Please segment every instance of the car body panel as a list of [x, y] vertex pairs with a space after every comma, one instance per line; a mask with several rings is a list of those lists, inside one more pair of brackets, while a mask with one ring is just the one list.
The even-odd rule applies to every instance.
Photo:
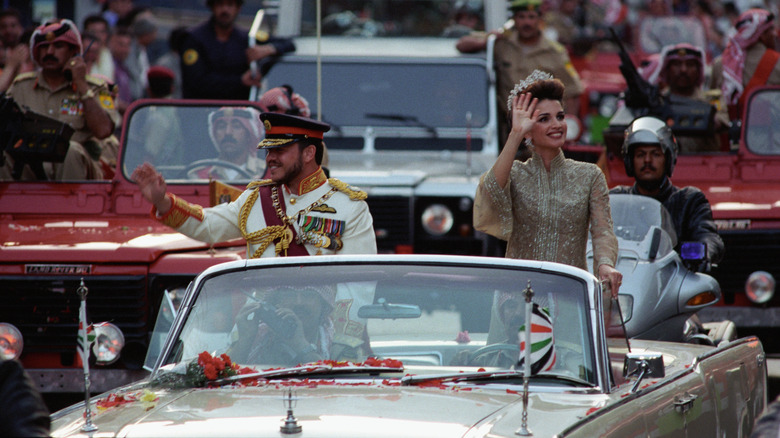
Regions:
[[[766, 404], [766, 369], [760, 341], [747, 337], [718, 347], [645, 340], [630, 340], [631, 354], [661, 354], [664, 376], [647, 377], [639, 383], [634, 376], [622, 376], [623, 359], [629, 351], [626, 338], [605, 338], [599, 283], [587, 272], [558, 263], [480, 257], [419, 255], [307, 256], [292, 259], [236, 261], [208, 268], [195, 280], [184, 300], [150, 378], [92, 399], [93, 422], [103, 436], [279, 436], [281, 426], [291, 423], [302, 428], [302, 434], [314, 436], [403, 436], [512, 437], [523, 427], [537, 436], [579, 437], [600, 436], [686, 436], [686, 431], [712, 436], [745, 436]], [[239, 383], [199, 388], [160, 385], [179, 365], [180, 352], [199, 342], [193, 327], [206, 327], [218, 314], [218, 300], [240, 307], [233, 286], [240, 283], [262, 288], [278, 284], [295, 289], [316, 279], [317, 287], [335, 282], [341, 287], [376, 281], [372, 289], [383, 309], [416, 299], [424, 313], [385, 322], [367, 320], [371, 347], [380, 360], [398, 360], [404, 368], [375, 368], [367, 374], [361, 372], [362, 362], [314, 362], [298, 368], [272, 367]], [[531, 378], [526, 418], [523, 411], [523, 379], [519, 378], [480, 381], [459, 378], [475, 371], [489, 374], [505, 372], [504, 365], [464, 368], [448, 358], [456, 350], [486, 347], [487, 322], [468, 319], [491, 312], [489, 303], [477, 300], [478, 295], [493, 300], [495, 287], [525, 278], [541, 299], [547, 296], [552, 308], [567, 309], [567, 319], [553, 319], [554, 327], [576, 327], [592, 339], [582, 345], [592, 352], [593, 373], [581, 374], [593, 384], [583, 385]], [[53, 414], [52, 436], [79, 436], [84, 422], [83, 403]], [[552, 369], [567, 369], [572, 362], [571, 335], [558, 332], [555, 342], [558, 359]], [[583, 309], [568, 308], [566, 295], [580, 289], [588, 295]], [[215, 337], [208, 344], [216, 357], [227, 344]], [[473, 328], [458, 342], [448, 334], [467, 326]], [[565, 321], [586, 314], [590, 322], [582, 326]], [[444, 309], [454, 309], [465, 320], [451, 320]], [[281, 375], [297, 368], [306, 374]], [[111, 404], [121, 396], [125, 402]], [[343, 365], [350, 371], [338, 372]]]

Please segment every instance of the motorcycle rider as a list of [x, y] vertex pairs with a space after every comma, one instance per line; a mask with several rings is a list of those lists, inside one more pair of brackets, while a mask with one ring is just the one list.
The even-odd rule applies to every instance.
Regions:
[[724, 252], [724, 245], [713, 220], [711, 207], [704, 193], [697, 188], [691, 186], [680, 188], [673, 185], [670, 179], [677, 159], [678, 144], [670, 128], [661, 120], [654, 117], [645, 116], [635, 119], [626, 130], [622, 150], [626, 174], [636, 179], [634, 186], [616, 186], [609, 193], [623, 193], [649, 196], [661, 202], [670, 213], [678, 239], [676, 249], [679, 253], [681, 242], [699, 241], [706, 245], [706, 259], [697, 269], [708, 272], [712, 264], [716, 264], [722, 260]]

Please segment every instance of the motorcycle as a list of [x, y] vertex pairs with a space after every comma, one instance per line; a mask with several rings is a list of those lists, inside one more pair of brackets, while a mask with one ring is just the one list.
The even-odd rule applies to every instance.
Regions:
[[[736, 325], [730, 321], [701, 323], [696, 316], [697, 311], [717, 303], [721, 298], [721, 292], [718, 282], [710, 275], [695, 270], [706, 260], [703, 244], [683, 241], [681, 255], [675, 249], [677, 238], [670, 214], [660, 202], [647, 196], [624, 194], [610, 194], [610, 201], [614, 230], [618, 240], [619, 252], [616, 268], [624, 275], [617, 300], [627, 336], [631, 338], [716, 345], [736, 339]], [[592, 266], [592, 245], [588, 243], [588, 264]]]

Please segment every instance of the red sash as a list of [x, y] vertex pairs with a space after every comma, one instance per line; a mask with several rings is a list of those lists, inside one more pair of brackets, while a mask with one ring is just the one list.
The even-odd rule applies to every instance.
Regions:
[[[277, 214], [273, 204], [273, 200], [271, 194], [271, 185], [264, 185], [259, 187], [259, 196], [265, 221], [267, 226], [272, 226], [277, 225], [286, 226]], [[310, 255], [306, 249], [302, 244], [298, 243], [296, 239], [297, 235], [295, 228], [291, 225], [289, 225], [293, 235], [293, 238], [287, 251], [287, 256], [303, 256]], [[285, 203], [283, 199], [279, 199], [280, 209], [286, 216]]]
[[737, 117], [741, 118], [744, 107], [745, 100], [750, 92], [755, 88], [766, 84], [775, 66], [780, 58], [780, 52], [769, 49], [766, 49], [753, 75], [744, 89], [742, 94], [738, 100], [737, 107]]

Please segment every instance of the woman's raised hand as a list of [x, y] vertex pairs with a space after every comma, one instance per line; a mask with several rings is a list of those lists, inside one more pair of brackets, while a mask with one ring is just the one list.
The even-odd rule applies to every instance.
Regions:
[[524, 136], [530, 131], [538, 115], [536, 108], [538, 102], [538, 98], [533, 98], [529, 93], [520, 93], [513, 99], [512, 124], [512, 130], [518, 132]]

